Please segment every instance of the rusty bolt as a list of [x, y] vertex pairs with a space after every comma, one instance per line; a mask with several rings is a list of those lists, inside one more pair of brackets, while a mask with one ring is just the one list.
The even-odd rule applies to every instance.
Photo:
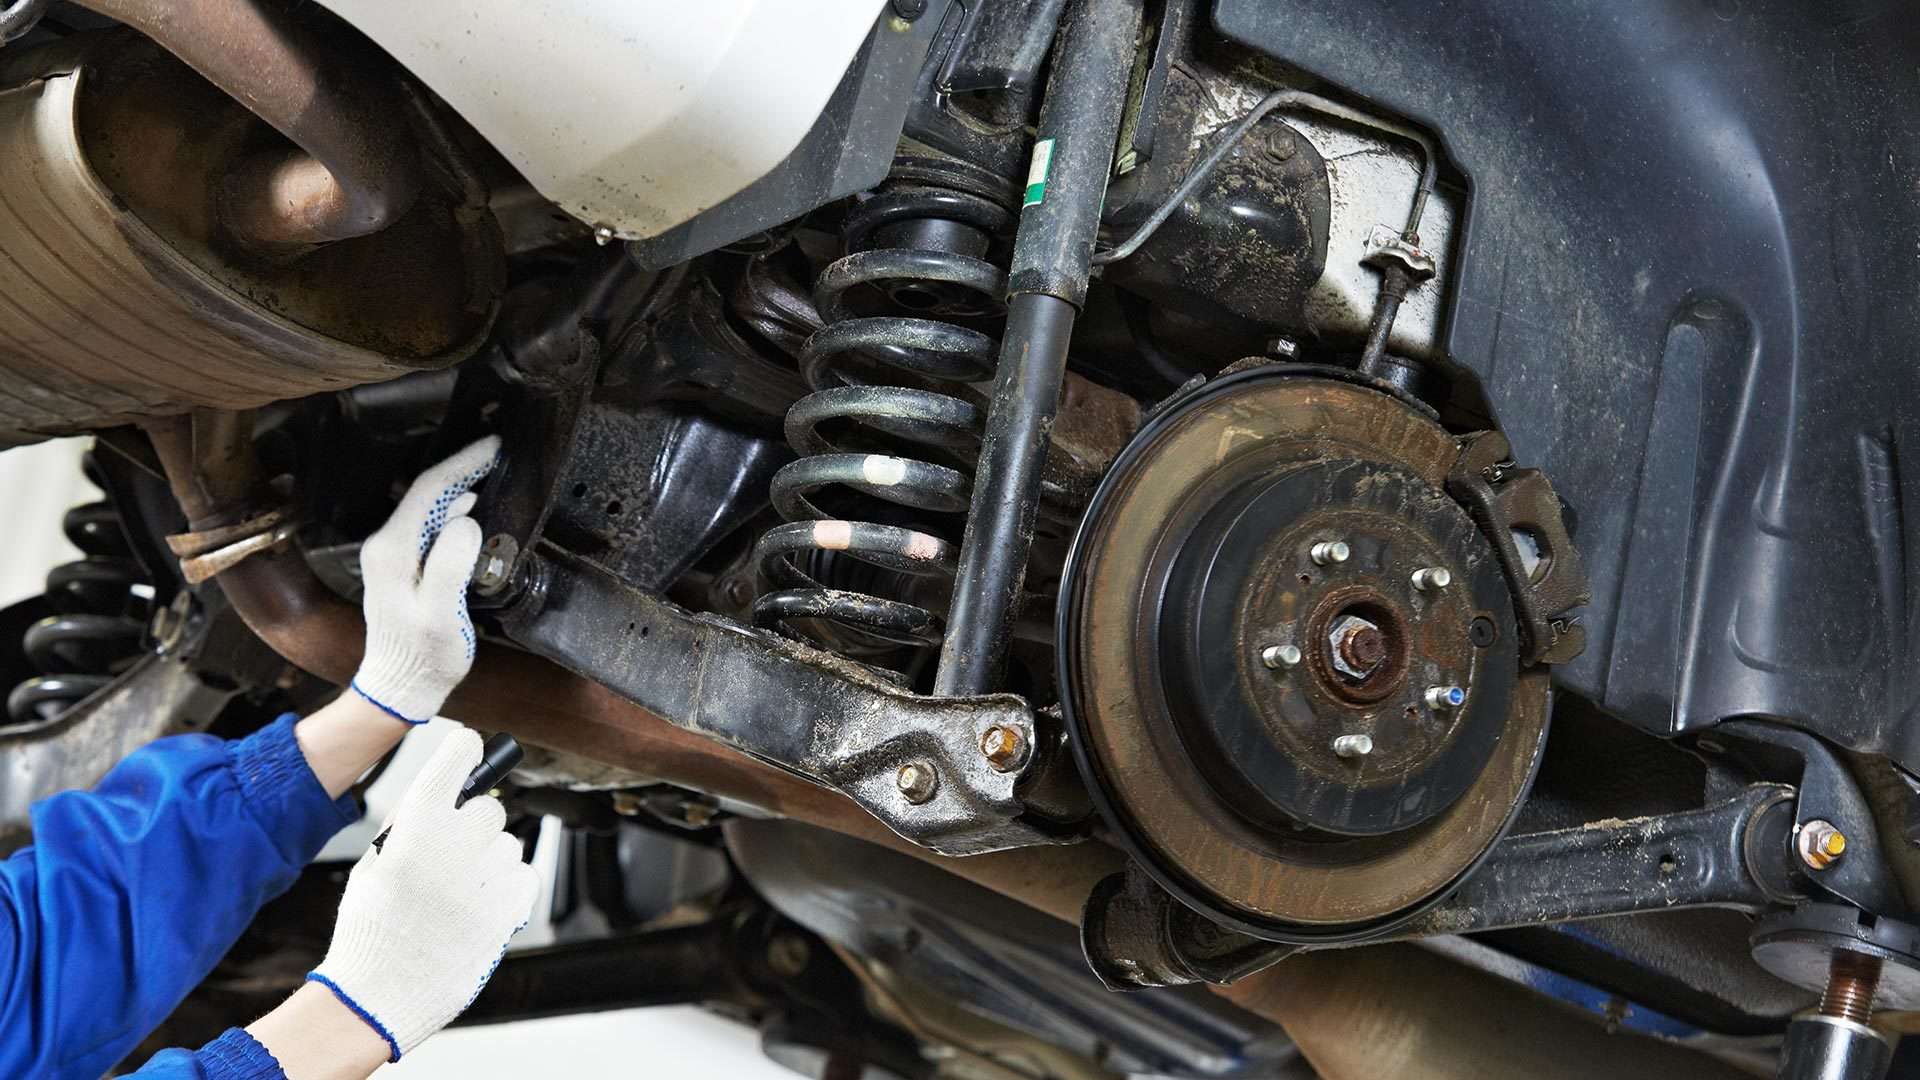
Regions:
[[1373, 749], [1373, 741], [1368, 734], [1344, 734], [1335, 738], [1332, 743], [1332, 749], [1337, 756], [1346, 759], [1360, 758], [1369, 755]]
[[518, 544], [509, 534], [494, 534], [487, 539], [476, 561], [471, 581], [471, 590], [483, 596], [495, 596], [510, 584], [518, 553]]
[[1299, 664], [1302, 659], [1301, 650], [1296, 646], [1290, 644], [1266, 646], [1261, 653], [1262, 664], [1271, 669], [1290, 668]]
[[989, 765], [998, 772], [1011, 772], [1021, 767], [1027, 761], [1029, 745], [1018, 728], [1002, 725], [993, 725], [982, 735], [981, 750]]
[[1836, 862], [1846, 851], [1847, 839], [1842, 831], [1832, 823], [1825, 820], [1815, 819], [1801, 825], [1796, 835], [1796, 850], [1802, 862], [1812, 870], [1823, 870]]
[[754, 600], [753, 587], [744, 577], [736, 576], [727, 580], [723, 588], [725, 600], [732, 606], [738, 608], [745, 608]]
[[1346, 562], [1350, 556], [1350, 546], [1343, 541], [1335, 540], [1333, 541], [1324, 541], [1313, 544], [1310, 550], [1310, 556], [1315, 563], [1322, 566]]
[[806, 940], [794, 934], [784, 933], [773, 937], [769, 943], [766, 957], [769, 969], [776, 975], [783, 978], [796, 978], [804, 973], [810, 958], [811, 949]]
[[1419, 591], [1437, 591], [1448, 587], [1452, 580], [1450, 571], [1444, 567], [1427, 567], [1417, 570], [1411, 577], [1412, 585]]
[[1264, 142], [1264, 151], [1273, 161], [1286, 161], [1294, 155], [1296, 148], [1293, 136], [1283, 129], [1276, 128], [1269, 131]]
[[896, 786], [903, 796], [913, 804], [923, 804], [932, 798], [938, 787], [938, 775], [932, 765], [922, 760], [901, 765], [896, 775]]
[[1344, 676], [1357, 680], [1364, 680], [1375, 672], [1386, 659], [1387, 647], [1386, 639], [1378, 625], [1362, 617], [1348, 614], [1338, 617], [1329, 628], [1328, 641], [1333, 667]]

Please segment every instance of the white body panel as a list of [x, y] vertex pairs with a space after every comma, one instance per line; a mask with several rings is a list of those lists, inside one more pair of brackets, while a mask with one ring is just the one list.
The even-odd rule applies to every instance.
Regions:
[[661, 233], [736, 193], [784, 159], [811, 127], [874, 24], [883, 0], [321, 0], [385, 49], [444, 99], [504, 154], [538, 191], [591, 226], [607, 226], [622, 238], [637, 239]]

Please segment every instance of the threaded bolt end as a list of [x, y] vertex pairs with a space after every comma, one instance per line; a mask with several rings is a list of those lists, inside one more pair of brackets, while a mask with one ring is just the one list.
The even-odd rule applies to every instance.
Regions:
[[1863, 1025], [1868, 1023], [1872, 1015], [1873, 999], [1883, 964], [1879, 957], [1845, 950], [1838, 950], [1832, 955], [1828, 983], [1822, 995], [1818, 1009], [1820, 1015], [1848, 1020]]

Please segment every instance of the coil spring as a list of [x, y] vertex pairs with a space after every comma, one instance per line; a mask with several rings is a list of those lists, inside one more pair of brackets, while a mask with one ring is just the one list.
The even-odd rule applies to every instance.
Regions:
[[764, 591], [752, 606], [756, 625], [805, 634], [848, 653], [940, 643], [943, 622], [920, 594], [952, 580], [984, 415], [981, 406], [953, 392], [954, 385], [989, 379], [997, 363], [998, 341], [982, 329], [1003, 314], [1004, 271], [985, 257], [1012, 219], [1002, 180], [955, 163], [912, 158], [898, 160], [888, 182], [847, 216], [847, 255], [823, 270], [813, 294], [823, 327], [807, 340], [798, 359], [811, 393], [794, 404], [785, 418], [785, 436], [801, 458], [779, 470], [772, 482], [772, 505], [787, 522], [762, 535], [753, 556]]
[[84, 558], [54, 567], [47, 575], [43, 603], [54, 612], [29, 625], [23, 637], [23, 651], [34, 668], [43, 673], [17, 684], [7, 696], [7, 713], [14, 726], [31, 728], [51, 724], [72, 705], [105, 686], [141, 654], [146, 622], [137, 616], [136, 589], [147, 582], [129, 547], [118, 512], [106, 501], [73, 506], [63, 517], [63, 530], [71, 543], [83, 552]]

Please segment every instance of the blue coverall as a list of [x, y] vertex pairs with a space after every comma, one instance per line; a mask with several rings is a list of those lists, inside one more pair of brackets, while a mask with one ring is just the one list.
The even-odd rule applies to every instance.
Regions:
[[[266, 901], [285, 891], [330, 837], [359, 816], [351, 798], [329, 799], [296, 744], [291, 713], [244, 739], [228, 742], [201, 734], [161, 739], [124, 760], [91, 791], [61, 793], [32, 808], [33, 844], [0, 863], [0, 1078], [98, 1080], [162, 1022], [223, 956]], [[245, 1031], [235, 1028], [196, 1051], [168, 1050], [156, 1055], [136, 1075], [144, 1080], [285, 1080], [277, 1061]]]

